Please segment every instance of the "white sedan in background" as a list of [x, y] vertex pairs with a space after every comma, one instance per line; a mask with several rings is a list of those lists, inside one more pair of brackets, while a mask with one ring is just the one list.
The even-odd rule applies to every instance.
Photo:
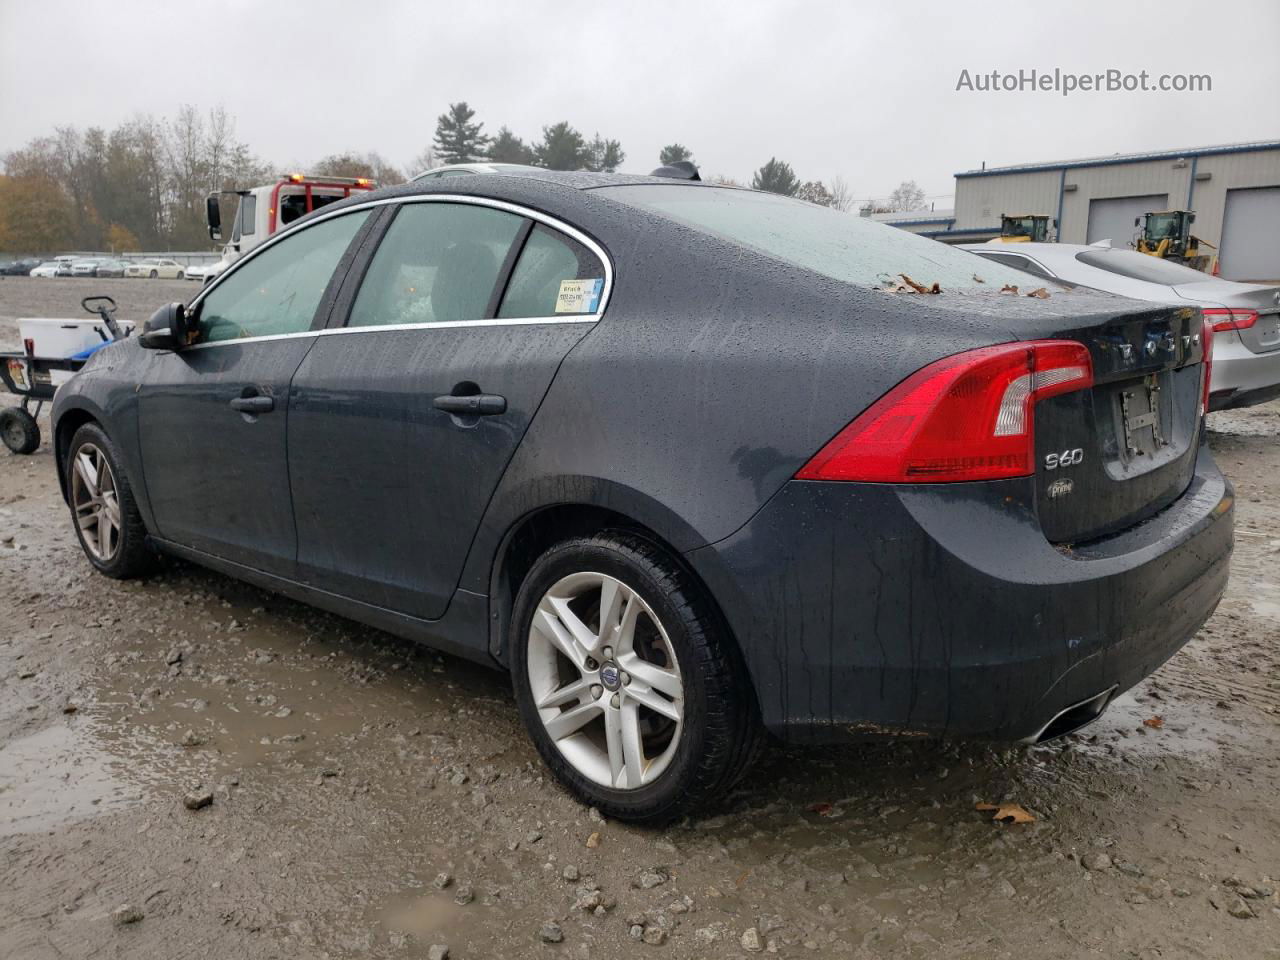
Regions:
[[1171, 304], [1198, 306], [1213, 326], [1214, 336], [1209, 410], [1256, 405], [1280, 397], [1280, 286], [1234, 282], [1211, 276], [1188, 267], [1128, 249], [1112, 248], [1109, 240], [1090, 245], [1047, 243], [1002, 244], [996, 243], [961, 245], [965, 249], [988, 259], [1073, 286], [1083, 286], [1135, 299]]
[[57, 261], [46, 261], [31, 270], [28, 276], [39, 278], [53, 278], [59, 276], [58, 272], [60, 265]]
[[185, 275], [185, 269], [182, 265], [171, 259], [152, 259], [129, 264], [125, 269], [124, 276], [129, 277], [135, 277], [174, 279], [183, 279]]

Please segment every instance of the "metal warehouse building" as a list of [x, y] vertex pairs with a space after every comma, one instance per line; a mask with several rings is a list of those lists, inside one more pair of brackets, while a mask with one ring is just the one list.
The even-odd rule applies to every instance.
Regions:
[[1184, 208], [1196, 212], [1193, 234], [1218, 247], [1220, 271], [1225, 278], [1248, 280], [1280, 280], [1280, 140], [970, 170], [956, 174], [955, 211], [949, 223], [925, 212], [893, 224], [947, 242], [977, 242], [999, 234], [1001, 214], [1046, 214], [1057, 219], [1060, 242], [1090, 243], [1109, 238], [1118, 246], [1128, 244], [1134, 236], [1134, 218], [1145, 212]]

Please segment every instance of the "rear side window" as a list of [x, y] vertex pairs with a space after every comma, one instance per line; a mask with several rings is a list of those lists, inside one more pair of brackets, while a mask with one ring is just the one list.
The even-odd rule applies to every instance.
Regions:
[[1001, 285], [1026, 283], [1025, 275], [993, 263], [975, 275], [975, 263], [970, 253], [863, 217], [770, 193], [696, 184], [638, 184], [598, 188], [601, 194], [630, 205], [646, 209], [696, 229], [840, 281], [871, 288], [891, 288], [903, 273], [924, 286], [938, 282], [944, 292], [999, 289]]
[[539, 224], [531, 232], [515, 266], [498, 314], [499, 318], [528, 318], [591, 314], [598, 310], [604, 282], [604, 268], [599, 258], [578, 241]]
[[202, 302], [199, 311], [200, 343], [307, 331], [311, 327], [317, 308], [335, 269], [367, 216], [367, 211], [358, 211], [315, 224], [281, 240], [245, 262], [211, 290]]
[[428, 202], [403, 204], [376, 251], [351, 312], [349, 326], [450, 323], [484, 318], [505, 259], [524, 219], [509, 212], [472, 204]]

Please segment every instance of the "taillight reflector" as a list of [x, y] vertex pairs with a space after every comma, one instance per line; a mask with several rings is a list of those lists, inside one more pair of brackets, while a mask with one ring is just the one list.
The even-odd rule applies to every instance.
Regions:
[[[1215, 332], [1218, 328], [1209, 316], [1204, 321], [1202, 338], [1203, 342], [1203, 381], [1201, 413], [1202, 417], [1208, 410], [1212, 368], [1213, 341]], [[1206, 310], [1205, 314], [1211, 312]]]
[[988, 480], [1031, 475], [1034, 471], [1034, 405], [1047, 397], [1090, 387], [1094, 383], [1091, 358], [1085, 345], [1072, 341], [1030, 341], [975, 349], [939, 360], [913, 374], [869, 407], [830, 441], [796, 475], [797, 479], [870, 482], [929, 483]]
[[1243, 330], [1253, 327], [1259, 319], [1259, 313], [1255, 310], [1250, 310], [1215, 308], [1209, 308], [1201, 310], [1215, 332], [1224, 332], [1232, 330]]

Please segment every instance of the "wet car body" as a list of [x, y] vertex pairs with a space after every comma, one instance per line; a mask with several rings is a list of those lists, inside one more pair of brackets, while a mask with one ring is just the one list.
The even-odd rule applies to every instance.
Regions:
[[[1056, 289], [1048, 300], [980, 293], [905, 296], [854, 285], [695, 229], [609, 189], [718, 190], [645, 178], [537, 171], [411, 184], [326, 207], [323, 218], [365, 206], [373, 212], [330, 284], [313, 324], [318, 336], [271, 340], [272, 369], [260, 366], [251, 340], [201, 353], [157, 354], [129, 341], [102, 350], [59, 393], [54, 412], [59, 450], [88, 418], [104, 424], [122, 452], [150, 538], [160, 549], [470, 659], [506, 666], [512, 601], [531, 556], [559, 536], [621, 526], [662, 543], [705, 587], [735, 639], [765, 727], [793, 740], [940, 734], [1035, 740], [1092, 720], [1114, 695], [1153, 671], [1196, 632], [1223, 594], [1232, 542], [1232, 492], [1201, 444], [1201, 317], [1197, 309], [1160, 307]], [[864, 483], [797, 478], [817, 452], [888, 392], [934, 361], [991, 345], [1065, 338], [1084, 344], [1093, 362], [1094, 387], [1046, 399], [1036, 426], [1036, 463], [1058, 448], [1089, 450], [1070, 475], [1089, 497], [1052, 496], [1059, 471], [975, 483]], [[501, 204], [579, 231], [602, 251], [610, 269], [602, 314], [579, 322], [325, 333], [344, 328], [363, 269], [397, 204], [423, 198]], [[1145, 437], [1124, 448], [1118, 392], [1158, 381], [1168, 443]], [[430, 406], [462, 381], [506, 396], [509, 414], [460, 423]], [[271, 394], [288, 416], [249, 425], [226, 402], [248, 388]], [[178, 384], [176, 367], [201, 370]]]

